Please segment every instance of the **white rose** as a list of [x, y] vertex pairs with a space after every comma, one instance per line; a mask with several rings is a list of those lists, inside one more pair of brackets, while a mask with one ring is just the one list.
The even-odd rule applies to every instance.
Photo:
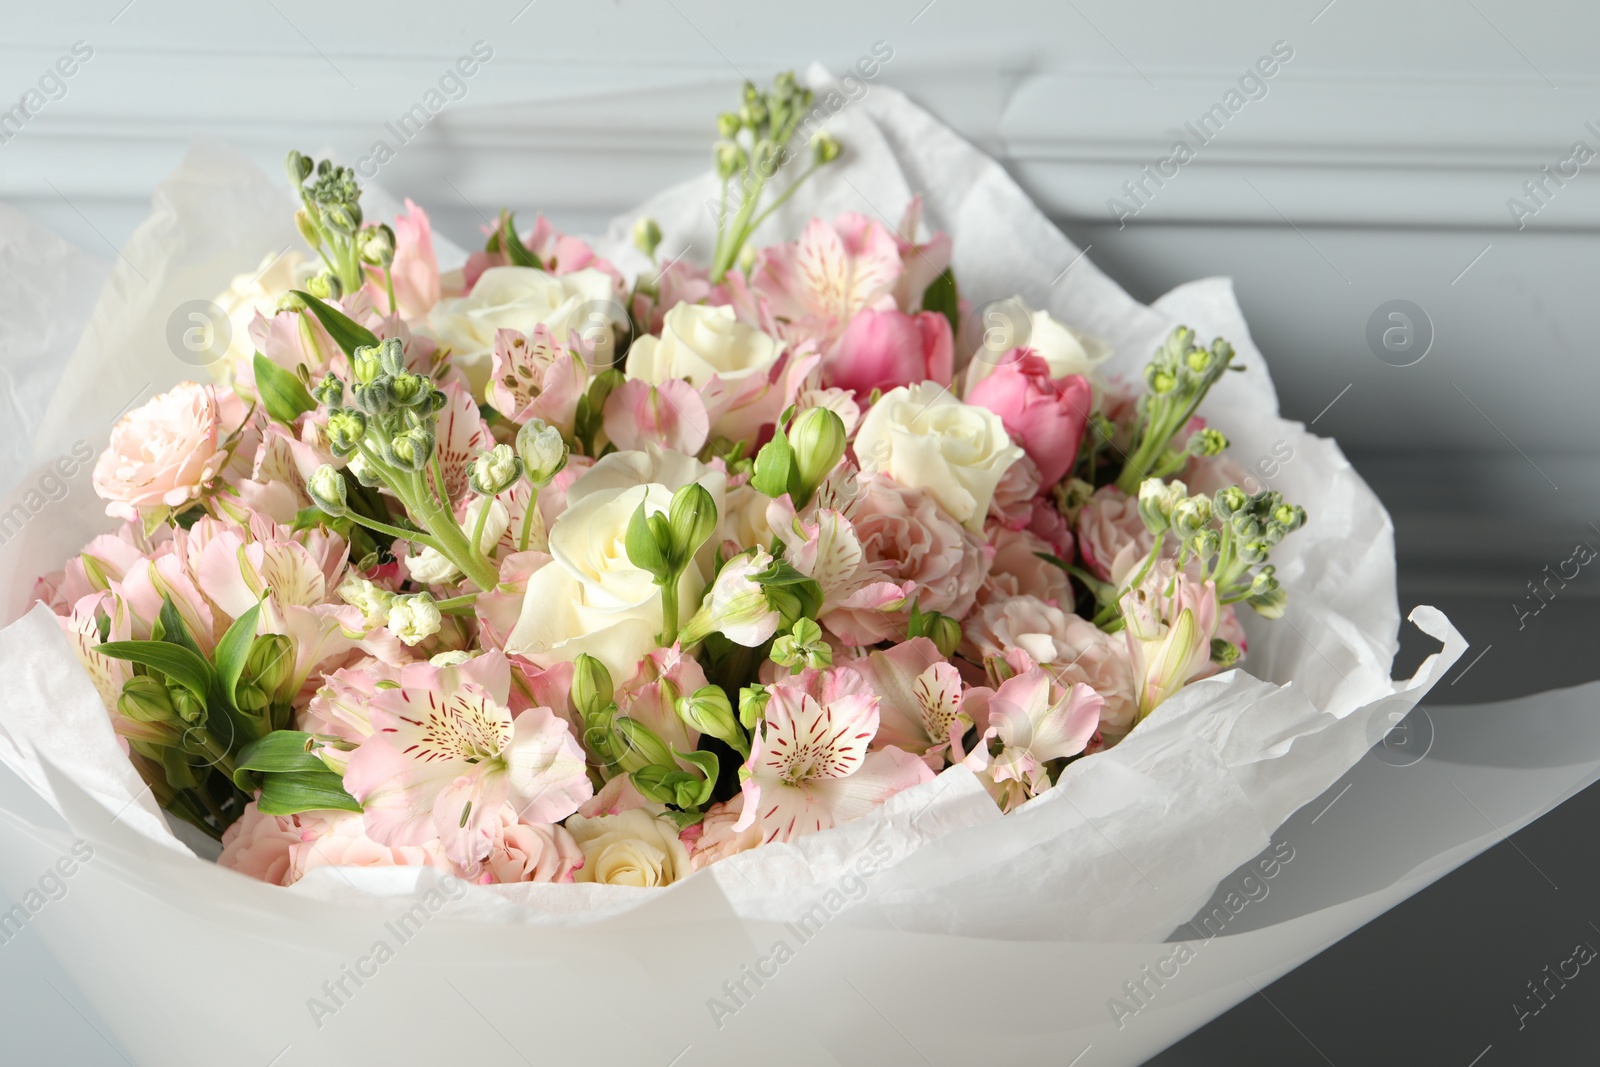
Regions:
[[[649, 573], [633, 564], [626, 551], [626, 528], [641, 502], [649, 513], [668, 511], [674, 489], [696, 481], [708, 490], [721, 514], [726, 476], [686, 456], [669, 452], [654, 453], [624, 452], [606, 456], [568, 488], [566, 510], [552, 523], [548, 538], [552, 563], [537, 570], [528, 579], [521, 614], [506, 643], [506, 651], [524, 655], [541, 664], [573, 660], [584, 652], [599, 658], [618, 682], [631, 678], [640, 659], [656, 647], [663, 622], [660, 591]], [[699, 559], [687, 567], [679, 582], [679, 618], [688, 620], [698, 608], [713, 558], [703, 549]]]
[[725, 382], [766, 375], [781, 353], [780, 342], [760, 330], [736, 320], [733, 308], [679, 303], [665, 315], [660, 338], [648, 335], [638, 338], [629, 349], [625, 375], [659, 385], [668, 378], [683, 378], [697, 387], [704, 387], [714, 375]]
[[[1045, 310], [1029, 310], [1030, 328], [1025, 344], [1046, 361], [1052, 377], [1058, 379], [1071, 374], [1082, 375], [1094, 383], [1098, 380], [1098, 369], [1112, 354], [1112, 349], [1105, 342], [1074, 330], [1057, 321]], [[969, 395], [973, 386], [991, 374], [998, 366], [993, 361], [1000, 353], [987, 353], [981, 349], [967, 367], [966, 390]], [[1027, 307], [1019, 296], [1010, 300], [1019, 306]]]
[[296, 288], [309, 272], [305, 255], [296, 249], [277, 255], [268, 254], [256, 271], [235, 276], [226, 291], [218, 295], [214, 302], [228, 318], [231, 331], [226, 360], [215, 365], [219, 368], [235, 367], [252, 359], [256, 346], [248, 331], [258, 309], [268, 320], [274, 315], [278, 301], [292, 288]]
[[[711, 432], [735, 439], [752, 436], [762, 422], [774, 421], [781, 392], [769, 385], [770, 371], [784, 351], [781, 342], [760, 330], [738, 321], [731, 306], [717, 307], [680, 303], [665, 314], [660, 338], [648, 335], [635, 339], [629, 350], [625, 364], [626, 377], [658, 385], [671, 378], [683, 379], [702, 391], [712, 423]], [[715, 389], [708, 389], [714, 378], [719, 383]]]
[[989, 410], [960, 402], [937, 383], [925, 382], [918, 385], [892, 389], [867, 412], [855, 442], [856, 457], [863, 472], [884, 472], [904, 487], [925, 489], [944, 509], [970, 529], [980, 531], [995, 489], [1009, 467], [1025, 453], [1010, 440], [1000, 417]]
[[574, 873], [575, 881], [646, 887], [662, 887], [670, 885], [691, 873], [690, 858], [673, 823], [637, 808], [615, 814], [586, 818], [580, 815], [571, 816], [564, 825], [584, 853], [584, 866]]
[[[453, 351], [452, 362], [466, 374], [475, 393], [481, 397], [489, 374], [497, 329], [512, 328], [526, 334], [542, 323], [548, 327], [558, 343], [565, 343], [570, 330], [584, 331], [591, 323], [584, 305], [615, 301], [611, 276], [591, 268], [557, 276], [535, 268], [507, 266], [486, 269], [468, 296], [442, 300], [431, 312], [425, 332]], [[594, 358], [603, 363], [610, 359], [609, 346], [599, 343]]]

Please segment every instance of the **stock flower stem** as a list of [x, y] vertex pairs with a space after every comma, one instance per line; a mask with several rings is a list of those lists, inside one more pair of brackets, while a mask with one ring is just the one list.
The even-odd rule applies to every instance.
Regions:
[[384, 275], [385, 287], [390, 307], [390, 312], [393, 316], [398, 314], [397, 302], [393, 282], [392, 271], [390, 267], [384, 266]]
[[470, 543], [476, 549], [481, 550], [482, 536], [493, 501], [492, 497], [486, 497], [475, 521]]
[[441, 614], [460, 615], [468, 615], [473, 613], [475, 604], [478, 594], [472, 593], [437, 601], [434, 606]]
[[676, 641], [679, 629], [678, 583], [681, 575], [673, 574], [661, 586], [663, 625], [661, 640], [662, 646], [670, 646]]
[[367, 528], [410, 542], [441, 550], [439, 544], [425, 533], [417, 530], [409, 530], [360, 515], [352, 511], [348, 516], [355, 522]]

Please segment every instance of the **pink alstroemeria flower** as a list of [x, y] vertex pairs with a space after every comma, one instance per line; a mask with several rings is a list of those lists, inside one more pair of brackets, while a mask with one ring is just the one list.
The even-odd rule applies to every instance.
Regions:
[[892, 745], [918, 755], [936, 772], [945, 766], [947, 752], [955, 762], [961, 760], [961, 736], [973, 723], [961, 710], [963, 687], [959, 670], [945, 659], [928, 637], [917, 637], [884, 651], [873, 651], [848, 665], [860, 671], [879, 700], [880, 728], [873, 742], [876, 746]]
[[898, 792], [933, 778], [933, 772], [916, 756], [894, 747], [868, 751], [880, 723], [879, 702], [858, 672], [844, 667], [819, 671], [810, 669], [772, 685], [762, 730], [752, 738], [752, 750], [742, 772], [743, 809], [733, 831], [759, 826], [764, 842], [783, 841], [860, 818]]
[[572, 435], [576, 402], [588, 384], [589, 370], [580, 353], [558, 342], [546, 325], [541, 323], [529, 335], [506, 327], [496, 331], [488, 390], [488, 400], [512, 421], [521, 424], [537, 417], [558, 428], [566, 435]]
[[529, 707], [514, 716], [510, 708], [510, 663], [502, 652], [488, 652], [456, 667], [437, 668], [425, 663], [405, 666], [399, 688], [381, 690], [372, 701], [370, 716], [375, 732], [350, 754], [344, 785], [363, 805], [368, 833], [375, 841], [394, 846], [422, 844], [437, 836], [452, 861], [469, 870], [486, 859], [503, 824], [501, 807], [509, 802], [522, 822], [554, 823], [573, 813], [592, 793], [583, 752], [562, 718], [546, 707]]
[[1154, 567], [1142, 583], [1123, 594], [1120, 602], [1137, 691], [1137, 716], [1139, 721], [1207, 667], [1220, 620], [1220, 611], [1213, 581], [1201, 583], [1181, 572], [1174, 574], [1170, 563]]
[[696, 388], [684, 379], [671, 378], [654, 385], [641, 379], [628, 380], [612, 391], [605, 402], [603, 425], [607, 438], [622, 451], [644, 450], [651, 444], [690, 455], [698, 453], [707, 440], [711, 425], [705, 402]]
[[815, 217], [807, 224], [798, 241], [762, 249], [750, 274], [750, 287], [766, 300], [773, 316], [790, 324], [786, 340], [797, 341], [808, 338], [832, 340], [863, 308], [894, 308], [894, 289], [902, 274], [901, 255], [893, 235], [881, 224], [857, 213], [846, 213], [830, 223]]

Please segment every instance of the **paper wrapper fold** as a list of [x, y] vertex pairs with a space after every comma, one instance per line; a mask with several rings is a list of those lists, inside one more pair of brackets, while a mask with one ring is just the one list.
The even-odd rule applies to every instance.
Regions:
[[[683, 1062], [909, 1062], [908, 1041], [931, 1062], [968, 1063], [1001, 1045], [1064, 1063], [1092, 1038], [1125, 1062], [1154, 1050], [1240, 999], [1241, 982], [1270, 980], [1487, 841], [1415, 842], [1419, 871], [1395, 871], [1267, 930], [1218, 938], [1202, 954], [1210, 972], [1105, 1035], [1106, 1001], [1292, 815], [1338, 780], [1451, 667], [1465, 644], [1439, 611], [1419, 607], [1412, 620], [1443, 645], [1407, 682], [1389, 679], [1399, 627], [1391, 522], [1335, 445], [1280, 417], [1271, 381], [1225, 279], [1186, 284], [1146, 308], [1121, 291], [1044, 218], [999, 166], [891, 90], [876, 88], [833, 120], [848, 154], [765, 223], [758, 242], [792, 236], [806, 217], [856, 211], [895, 226], [914, 191], [923, 194], [927, 224], [953, 236], [956, 274], [974, 307], [1015, 294], [1115, 346], [1113, 372], [1131, 379], [1174, 324], [1231, 341], [1247, 371], [1224, 376], [1201, 411], [1245, 463], [1285, 443], [1293, 452], [1272, 485], [1308, 510], [1311, 522], [1274, 553], [1290, 609], [1277, 624], [1250, 618], [1247, 667], [1194, 684], [1166, 702], [1118, 747], [1071, 765], [1056, 788], [1003, 819], [969, 771], [954, 769], [852, 825], [736, 856], [665, 892], [590, 886], [477, 887], [429, 912], [440, 891], [429, 871], [323, 869], [288, 890], [253, 882], [199, 859], [174, 837], [120, 751], [99, 701], [46, 608], [25, 612], [33, 579], [108, 526], [83, 472], [0, 547], [10, 627], [0, 634], [0, 670], [10, 697], [0, 708], [0, 883], [15, 897], [77, 836], [94, 846], [46, 933], [63, 962], [130, 1052], [148, 1063], [267, 1062], [291, 1045], [285, 1063], [426, 1062], [447, 1057], [511, 1063], [582, 1052], [589, 1062], [666, 1063], [687, 1044]], [[293, 238], [285, 195], [234, 153], [201, 143], [157, 195], [154, 214], [122, 251], [42, 422], [7, 434], [0, 446], [43, 469], [81, 437], [102, 448], [110, 421], [133, 400], [197, 373], [168, 350], [166, 317], [182, 302], [210, 297]], [[711, 249], [710, 178], [673, 189], [640, 209], [660, 220], [670, 255]], [[0, 212], [0, 255], [20, 256], [33, 244], [62, 264], [74, 258], [10, 214]], [[312, 1004], [384, 940], [394, 953], [326, 1015]], [[625, 269], [642, 266], [626, 239], [634, 215], [618, 219], [599, 247]], [[82, 294], [48, 286], [31, 298], [71, 322]], [[401, 942], [392, 923], [421, 906], [421, 931]], [[0, 287], [0, 317], [23, 316], [19, 294]], [[1002, 1025], [954, 1026], [956, 997], [964, 1015]], [[756, 985], [743, 968], [780, 975]]]

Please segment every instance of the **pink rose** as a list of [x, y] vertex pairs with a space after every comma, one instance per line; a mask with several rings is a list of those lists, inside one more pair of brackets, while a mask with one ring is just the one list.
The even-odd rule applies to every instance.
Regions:
[[996, 520], [1011, 529], [1020, 529], [1028, 526], [1033, 520], [1034, 502], [1041, 490], [1039, 469], [1031, 459], [1024, 455], [1010, 465], [995, 488], [988, 513], [990, 520]]
[[455, 874], [456, 870], [436, 837], [421, 845], [396, 847], [380, 844], [368, 836], [362, 814], [353, 812], [320, 812], [293, 816], [303, 827], [301, 839], [289, 848], [289, 870], [283, 885], [292, 884], [317, 867], [328, 866], [357, 867], [423, 866], [436, 868]]
[[260, 813], [252, 800], [246, 806], [242, 815], [224, 831], [218, 865], [273, 885], [284, 885], [290, 870], [290, 850], [302, 840], [301, 816], [268, 816]]
[[212, 386], [185, 381], [122, 418], [112, 430], [110, 443], [95, 465], [92, 481], [97, 494], [107, 501], [106, 514], [129, 520], [182, 508], [197, 498], [227, 460], [227, 452], [219, 446], [220, 421], [216, 393]]
[[683, 831], [679, 836], [690, 852], [690, 867], [693, 872], [738, 853], [755, 847], [763, 841], [760, 826], [753, 824], [742, 830], [735, 830], [734, 826], [742, 818], [744, 797], [742, 793], [726, 801], [711, 805], [700, 823]]
[[501, 813], [505, 823], [502, 835], [493, 843], [489, 856], [483, 861], [479, 879], [483, 883], [553, 882], [564, 883], [573, 881], [573, 872], [583, 866], [584, 855], [577, 843], [562, 826], [553, 824], [530, 824], [517, 821], [514, 809], [508, 804]]
[[1127, 552], [1129, 559], [1141, 559], [1153, 548], [1154, 538], [1140, 516], [1137, 499], [1126, 495], [1114, 486], [1105, 486], [1096, 491], [1079, 513], [1077, 521], [1077, 543], [1087, 568], [1102, 580], [1110, 581], [1119, 555]]
[[845, 330], [832, 356], [823, 364], [824, 383], [853, 391], [860, 398], [875, 389], [885, 390], [929, 380], [949, 386], [953, 372], [953, 340], [948, 318], [937, 312], [921, 312], [913, 316], [897, 310], [877, 310], [869, 308], [858, 312]]
[[915, 598], [923, 612], [940, 612], [959, 620], [970, 611], [990, 566], [992, 551], [986, 543], [945, 512], [928, 492], [904, 488], [886, 474], [861, 474], [858, 492], [845, 511], [860, 544], [866, 565], [884, 582], [913, 588], [904, 607], [891, 612], [880, 608], [840, 609], [851, 616], [851, 631], [857, 635], [876, 634], [875, 640], [904, 636], [910, 598]]
[[1001, 416], [1007, 431], [1038, 465], [1043, 486], [1057, 485], [1074, 466], [1082, 435], [1093, 404], [1092, 387], [1080, 374], [1053, 380], [1048, 363], [1030, 349], [1020, 348], [1006, 354], [997, 369], [969, 390], [966, 402], [989, 409]]

